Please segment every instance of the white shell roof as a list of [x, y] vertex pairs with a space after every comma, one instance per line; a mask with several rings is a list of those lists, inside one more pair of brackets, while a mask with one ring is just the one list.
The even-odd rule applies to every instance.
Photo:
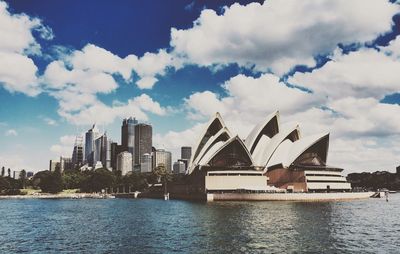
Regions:
[[278, 130], [279, 128], [279, 111], [276, 111], [266, 117], [265, 120], [254, 127], [245, 140], [245, 144], [246, 146], [249, 150], [249, 152], [254, 145], [255, 145], [254, 142], [255, 142], [257, 138], [261, 133], [260, 133], [267, 124], [276, 116], [278, 121]]
[[[248, 156], [253, 166], [253, 159], [251, 155], [243, 142], [238, 136], [235, 136], [230, 139], [222, 144], [222, 146], [219, 145], [219, 147], [215, 149], [212, 149], [215, 147], [213, 147], [207, 152], [207, 156], [204, 156], [202, 160], [200, 165], [204, 165], [209, 163], [212, 158], [214, 157], [232, 142], [238, 141], [241, 146]], [[211, 150], [216, 151], [212, 153], [211, 154]], [[219, 143], [218, 141], [217, 145]]]
[[[197, 157], [194, 159], [193, 164], [198, 164], [201, 160], [208, 152], [212, 147], [210, 147], [215, 141], [217, 138], [224, 134], [228, 135], [229, 139], [233, 136], [232, 135], [228, 129], [226, 128], [228, 127], [223, 127], [223, 128], [219, 130], [216, 134], [211, 137], [203, 147]], [[214, 144], [213, 148], [215, 146]]]
[[[260, 124], [255, 127], [250, 133], [244, 142], [237, 136], [232, 137], [231, 133], [225, 125], [219, 113], [216, 113], [207, 126], [201, 137], [195, 150], [197, 154], [193, 153], [188, 170], [189, 174], [198, 166], [203, 166], [209, 164], [210, 160], [213, 158], [222, 150], [232, 142], [238, 141], [249, 157], [253, 165], [259, 167], [265, 167], [266, 171], [270, 166], [281, 165], [284, 167], [288, 167], [310, 147], [319, 142], [325, 138], [329, 138], [329, 133], [323, 133], [306, 137], [301, 137], [298, 123], [289, 123], [279, 127], [279, 112], [276, 111], [271, 114]], [[271, 138], [261, 132], [264, 128], [274, 117], [277, 117], [278, 127], [279, 132]], [[202, 147], [199, 147], [205, 136], [207, 131], [215, 120], [219, 121], [222, 127], [213, 131], [214, 135], [211, 135]], [[299, 139], [293, 142], [287, 137], [295, 131]], [[221, 141], [216, 142], [221, 135], [226, 135], [230, 138], [226, 141]], [[249, 153], [253, 146], [253, 154]]]
[[274, 165], [282, 164], [283, 167], [288, 167], [305, 151], [310, 147], [325, 138], [330, 133], [324, 133], [305, 137], [293, 142], [288, 139], [285, 140], [281, 143], [273, 154], [266, 167], [276, 166]]
[[221, 124], [221, 129], [225, 127], [226, 127], [224, 122], [219, 112], [216, 112], [215, 116], [209, 121], [206, 128], [200, 137], [195, 148], [194, 152], [191, 157], [189, 165], [190, 163], [190, 166], [199, 154], [202, 148], [199, 147], [207, 132], [207, 131], [215, 120], [218, 120]]

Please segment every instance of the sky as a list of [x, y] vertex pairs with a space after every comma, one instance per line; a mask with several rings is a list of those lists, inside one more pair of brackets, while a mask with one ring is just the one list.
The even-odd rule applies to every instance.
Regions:
[[173, 151], [173, 160], [178, 159], [180, 146], [194, 145], [210, 117], [219, 111], [231, 131], [245, 138], [252, 128], [273, 111], [279, 110], [281, 124], [298, 122], [303, 136], [330, 131], [329, 165], [344, 168], [346, 173], [382, 170], [394, 172], [396, 166], [400, 165], [400, 23], [400, 5], [397, 1], [377, 0], [295, 0], [239, 1], [130, 1], [76, 0], [0, 1], [0, 166], [36, 171], [48, 169], [49, 160], [61, 156], [71, 156], [76, 135], [82, 135], [94, 122], [115, 141], [120, 142], [120, 127], [123, 118], [131, 116], [153, 125], [153, 146]]

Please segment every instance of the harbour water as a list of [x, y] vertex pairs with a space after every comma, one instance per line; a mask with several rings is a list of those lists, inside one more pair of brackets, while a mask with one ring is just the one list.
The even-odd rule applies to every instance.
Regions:
[[400, 194], [394, 194], [389, 196], [389, 203], [382, 199], [373, 199], [337, 202], [218, 202], [204, 203], [172, 200], [168, 201], [149, 199], [115, 199], [97, 200], [93, 199], [65, 200], [39, 200], [35, 199], [15, 200], [0, 200], [0, 253], [305, 253], [400, 253]]

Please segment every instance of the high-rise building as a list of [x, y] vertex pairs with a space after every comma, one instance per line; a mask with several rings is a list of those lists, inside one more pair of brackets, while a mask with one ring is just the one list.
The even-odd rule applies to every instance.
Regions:
[[124, 176], [125, 175], [129, 172], [132, 172], [132, 154], [126, 151], [122, 152], [117, 155], [117, 170], [120, 170], [122, 175]]
[[60, 159], [60, 168], [61, 172], [64, 172], [64, 170], [72, 170], [73, 168], [72, 158], [64, 157], [61, 156]]
[[171, 166], [172, 168], [171, 162], [172, 164], [171, 156], [171, 152], [167, 151], [166, 151], [163, 149], [158, 149], [154, 152], [153, 153], [153, 161], [154, 159], [153, 165], [156, 167], [163, 165], [165, 166], [167, 171], [170, 172], [171, 172]]
[[103, 167], [104, 167], [107, 169], [112, 170], [111, 163], [111, 145], [112, 141], [108, 138], [106, 133], [104, 133], [104, 134], [101, 138], [101, 154], [100, 156]]
[[181, 161], [176, 161], [178, 162], [174, 162], [173, 167], [173, 173], [176, 174], [181, 174], [185, 173], [186, 167], [185, 168], [185, 163]]
[[117, 142], [112, 142], [111, 145], [111, 167], [113, 170], [117, 170], [117, 155], [124, 151], [122, 147], [122, 145], [118, 145]]
[[148, 124], [141, 123], [135, 125], [135, 133], [134, 160], [134, 164], [137, 165], [141, 165], [141, 160], [143, 155], [147, 153], [151, 155], [152, 149], [152, 126]]
[[396, 167], [396, 172], [399, 176], [400, 174], [400, 166]]
[[123, 119], [123, 121], [121, 129], [121, 144], [123, 151], [127, 151], [134, 155], [134, 151], [135, 139], [134, 141], [135, 133], [135, 125], [139, 123], [138, 122], [135, 118], [130, 117], [130, 118]]
[[184, 146], [182, 147], [181, 148], [181, 159], [185, 159], [189, 161], [191, 156], [192, 150], [192, 148], [188, 146]]
[[94, 162], [95, 162], [94, 159], [95, 141], [98, 137], [99, 135], [99, 131], [96, 126], [95, 124], [94, 124], [91, 129], [88, 130], [85, 135], [85, 158], [86, 164], [87, 162], [89, 166], [93, 166]]
[[77, 136], [75, 140], [74, 149], [73, 148], [72, 158], [73, 169], [80, 168], [83, 164], [84, 160], [83, 153], [83, 137], [81, 136]]
[[152, 172], [152, 158], [151, 154], [147, 153], [146, 153], [142, 155], [140, 167], [141, 173], [148, 173]]

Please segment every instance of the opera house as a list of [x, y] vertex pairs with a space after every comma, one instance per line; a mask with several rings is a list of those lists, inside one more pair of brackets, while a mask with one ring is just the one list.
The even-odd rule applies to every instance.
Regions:
[[310, 136], [302, 137], [298, 124], [291, 124], [281, 125], [278, 110], [265, 118], [263, 122], [254, 127], [244, 140], [237, 135], [233, 135], [225, 124], [219, 113], [215, 114], [202, 134], [193, 152], [186, 175], [192, 192], [213, 193], [242, 192], [277, 192], [281, 191], [292, 192], [346, 192], [351, 190], [351, 186], [341, 174], [343, 169], [326, 165], [328, 155], [329, 139], [329, 132]]

